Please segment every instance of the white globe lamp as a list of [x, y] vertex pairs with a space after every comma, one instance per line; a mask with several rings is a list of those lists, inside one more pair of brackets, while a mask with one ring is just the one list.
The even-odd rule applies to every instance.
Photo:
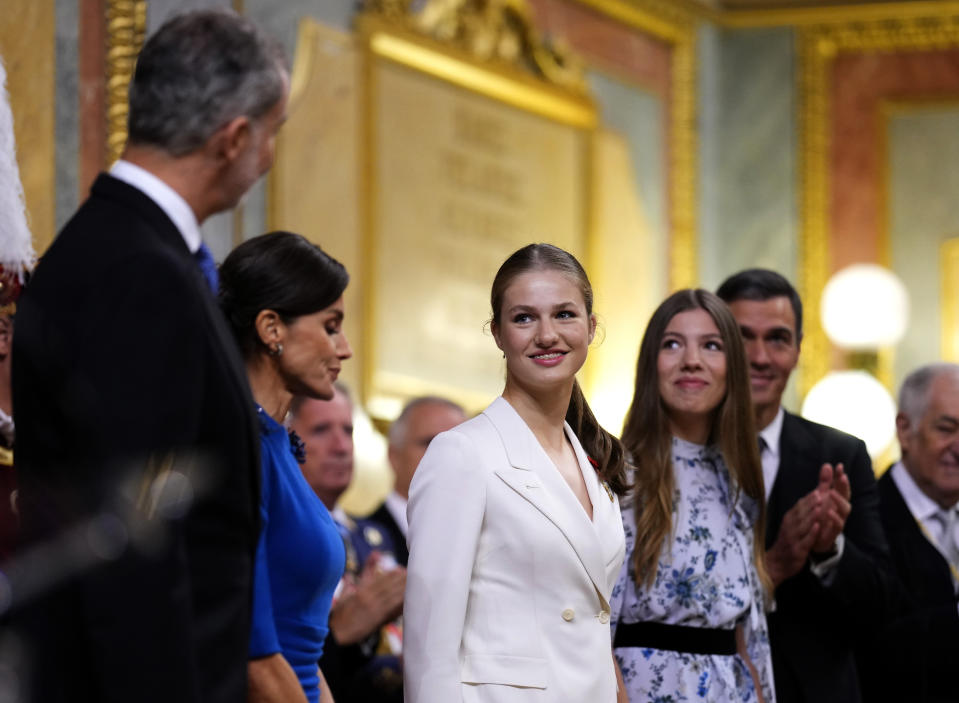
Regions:
[[886, 388], [868, 372], [857, 370], [830, 372], [809, 391], [803, 403], [801, 413], [807, 419], [834, 427], [864, 440], [871, 458], [876, 459], [889, 447], [895, 436], [896, 404]]

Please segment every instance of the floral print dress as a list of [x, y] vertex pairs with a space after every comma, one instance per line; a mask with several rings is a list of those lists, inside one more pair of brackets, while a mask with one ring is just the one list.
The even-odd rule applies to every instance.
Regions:
[[[673, 531], [661, 556], [652, 587], [636, 586], [632, 556], [636, 530], [633, 505], [626, 504], [622, 510], [628, 555], [611, 597], [613, 633], [619, 624], [649, 621], [682, 626], [728, 629], [743, 624], [747, 652], [758, 673], [764, 702], [775, 702], [771, 661], [762, 587], [753, 563], [753, 526], [757, 513], [755, 502], [740, 491], [738, 500], [728, 471], [717, 449], [673, 438], [672, 445], [675, 483]], [[708, 655], [620, 646], [613, 651], [621, 668], [630, 703], [675, 703], [693, 701], [752, 703], [759, 700], [747, 666], [740, 656]]]

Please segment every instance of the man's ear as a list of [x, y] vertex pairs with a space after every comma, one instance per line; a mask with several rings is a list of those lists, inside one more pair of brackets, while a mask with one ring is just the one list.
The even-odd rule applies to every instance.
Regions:
[[211, 138], [211, 143], [216, 157], [231, 161], [236, 160], [245, 150], [251, 138], [252, 124], [249, 118], [245, 116], [238, 116], [220, 128]]
[[268, 349], [274, 349], [278, 344], [282, 344], [284, 340], [286, 327], [276, 312], [269, 309], [264, 309], [259, 312], [254, 321], [254, 326], [256, 330], [259, 341]]
[[905, 453], [905, 449], [911, 429], [911, 424], [910, 419], [904, 412], [899, 412], [896, 416], [896, 430], [897, 436], [902, 452]]

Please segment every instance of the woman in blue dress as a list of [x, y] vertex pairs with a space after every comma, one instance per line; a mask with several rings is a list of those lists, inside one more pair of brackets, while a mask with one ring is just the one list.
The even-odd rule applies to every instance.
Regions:
[[260, 424], [262, 471], [260, 511], [262, 524], [255, 565], [251, 640], [249, 650], [249, 701], [260, 703], [329, 703], [333, 699], [317, 664], [327, 632], [332, 595], [344, 571], [345, 548], [330, 514], [303, 477], [298, 464], [303, 450], [300, 441], [282, 425], [294, 395], [331, 400], [342, 362], [352, 354], [342, 328], [344, 312], [342, 295], [349, 278], [343, 266], [301, 236], [281, 231], [248, 240], [236, 248], [220, 267], [220, 302], [243, 354]]
[[764, 566], [764, 493], [743, 343], [735, 320], [724, 303], [705, 290], [682, 290], [667, 298], [653, 314], [641, 343], [634, 396], [624, 428], [623, 441], [634, 461], [634, 488], [622, 511], [628, 555], [612, 597], [614, 652], [632, 703], [695, 701], [751, 703], [775, 701], [765, 607], [768, 579]]

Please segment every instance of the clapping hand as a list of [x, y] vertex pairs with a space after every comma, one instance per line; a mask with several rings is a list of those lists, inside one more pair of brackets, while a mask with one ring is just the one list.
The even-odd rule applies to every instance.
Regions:
[[359, 577], [346, 584], [343, 591], [332, 608], [330, 616], [330, 625], [337, 642], [342, 645], [360, 642], [373, 633], [384, 624], [396, 618], [402, 610], [407, 570], [401, 567], [386, 569], [380, 567], [381, 554], [373, 552], [366, 561]]
[[841, 533], [850, 511], [850, 485], [841, 463], [834, 465], [827, 463], [822, 465], [818, 486], [798, 501], [784, 516], [775, 542], [766, 554], [766, 566], [775, 587], [801, 570], [806, 563], [811, 553], [827, 553], [833, 550], [836, 538]]

